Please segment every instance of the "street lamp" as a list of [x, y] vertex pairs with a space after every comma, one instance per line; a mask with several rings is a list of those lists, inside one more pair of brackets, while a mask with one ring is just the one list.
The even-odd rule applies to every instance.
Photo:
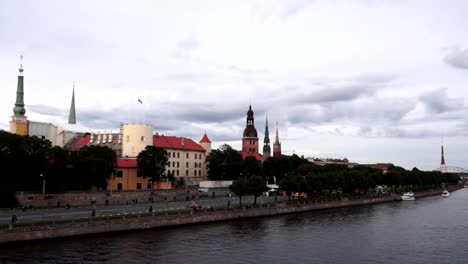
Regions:
[[43, 200], [45, 200], [45, 176], [44, 178], [43, 174], [39, 174], [41, 175], [39, 176], [43, 178], [43, 182], [42, 191]]

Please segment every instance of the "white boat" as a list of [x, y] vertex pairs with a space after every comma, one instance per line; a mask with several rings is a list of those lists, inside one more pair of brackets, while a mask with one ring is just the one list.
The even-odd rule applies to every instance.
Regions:
[[401, 200], [406, 201], [410, 201], [415, 200], [414, 193], [412, 192], [406, 192], [408, 193], [404, 193], [401, 197]]
[[442, 197], [449, 197], [450, 195], [450, 193], [446, 190], [444, 190], [442, 194]]

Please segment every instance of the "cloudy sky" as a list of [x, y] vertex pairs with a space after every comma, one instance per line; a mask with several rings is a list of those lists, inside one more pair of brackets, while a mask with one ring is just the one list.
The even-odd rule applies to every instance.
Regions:
[[266, 114], [269, 118], [271, 135], [278, 122], [283, 152], [311, 157], [347, 158], [357, 162], [390, 162], [409, 168], [416, 167], [429, 170], [438, 167], [440, 160], [440, 141], [443, 134], [448, 165], [468, 168], [468, 111], [466, 102], [468, 97], [468, 1], [440, 0], [340, 0], [174, 1], [15, 1], [0, 0], [0, 128], [7, 130], [14, 103], [20, 54], [24, 55], [25, 94], [26, 114], [30, 120], [58, 123], [66, 123], [74, 81], [76, 95], [77, 121], [95, 131], [116, 130], [121, 122], [144, 122], [152, 124], [157, 132], [169, 135], [184, 136], [199, 140], [205, 130], [216, 146], [225, 142], [240, 149], [246, 112], [251, 101], [255, 116], [256, 126], [262, 141]]

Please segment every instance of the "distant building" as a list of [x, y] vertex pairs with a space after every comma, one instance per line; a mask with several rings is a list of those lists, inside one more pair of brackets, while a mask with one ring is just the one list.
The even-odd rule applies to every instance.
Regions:
[[271, 155], [270, 141], [269, 137], [268, 122], [268, 118], [266, 118], [265, 129], [264, 141], [263, 152], [263, 158], [264, 160], [268, 159]]
[[165, 149], [168, 153], [168, 162], [165, 169], [166, 175], [170, 174], [174, 176], [176, 180], [183, 180], [186, 184], [193, 185], [199, 182], [207, 179], [207, 173], [206, 158], [211, 150], [211, 142], [205, 132], [199, 144], [188, 138], [162, 135], [157, 134], [153, 135], [153, 129], [150, 125], [142, 124], [121, 124], [120, 133], [107, 133], [78, 135], [66, 146], [72, 151], [78, 151], [82, 146], [90, 145], [107, 146], [114, 150], [118, 155], [117, 166], [117, 174], [108, 182], [108, 189], [117, 190], [129, 190], [152, 189], [151, 184], [148, 184], [148, 179], [142, 178], [138, 172], [137, 159], [138, 154], [149, 145]]
[[249, 156], [254, 157], [258, 160], [262, 162], [263, 158], [258, 152], [259, 150], [258, 138], [257, 131], [254, 124], [254, 113], [252, 110], [251, 105], [249, 105], [249, 109], [247, 113], [246, 124], [246, 128], [244, 129], [242, 141], [242, 149], [241, 154], [244, 159]]
[[273, 147], [273, 156], [276, 157], [281, 157], [281, 144], [279, 140], [278, 125], [277, 123], [275, 137], [275, 141]]

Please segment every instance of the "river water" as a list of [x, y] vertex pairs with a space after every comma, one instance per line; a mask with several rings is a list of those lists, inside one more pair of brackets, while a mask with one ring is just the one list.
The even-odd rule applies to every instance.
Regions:
[[0, 245], [0, 263], [204, 263], [439, 263], [468, 263], [468, 188], [453, 192], [449, 198], [435, 197], [422, 198], [415, 201], [397, 202], [377, 205], [319, 211], [292, 215], [180, 227], [121, 234], [35, 242], [23, 244]]

